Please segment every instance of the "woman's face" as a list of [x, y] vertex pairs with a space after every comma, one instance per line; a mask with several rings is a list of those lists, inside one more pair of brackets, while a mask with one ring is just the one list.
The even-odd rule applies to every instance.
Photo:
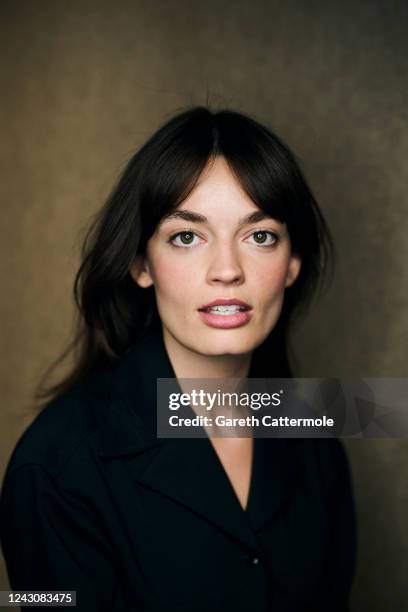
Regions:
[[[213, 165], [206, 168], [189, 197], [169, 216], [163, 219], [148, 242], [145, 260], [138, 258], [131, 269], [131, 275], [140, 287], [154, 286], [157, 305], [163, 328], [163, 335], [179, 346], [206, 356], [248, 354], [263, 342], [275, 325], [281, 311], [285, 289], [295, 281], [300, 269], [300, 259], [291, 253], [290, 239], [285, 224], [265, 215], [242, 189], [223, 158], [219, 156]], [[201, 309], [210, 303], [219, 305], [208, 311]]]

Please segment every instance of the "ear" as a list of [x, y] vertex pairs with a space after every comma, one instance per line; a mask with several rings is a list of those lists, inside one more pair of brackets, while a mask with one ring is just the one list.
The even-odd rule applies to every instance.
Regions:
[[296, 280], [299, 274], [301, 267], [301, 260], [299, 256], [295, 254], [292, 254], [290, 260], [288, 267], [286, 279], [285, 284], [285, 288], [290, 287]]
[[129, 271], [131, 276], [138, 286], [142, 288], [147, 288], [153, 285], [153, 280], [151, 276], [149, 267], [147, 259], [142, 255], [137, 255], [134, 260], [131, 266]]

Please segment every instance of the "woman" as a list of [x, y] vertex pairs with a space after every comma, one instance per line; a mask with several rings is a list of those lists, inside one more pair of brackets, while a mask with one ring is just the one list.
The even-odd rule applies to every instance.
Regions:
[[308, 612], [347, 610], [355, 560], [355, 527], [349, 469], [343, 449], [338, 440], [233, 438], [159, 439], [156, 434], [156, 378], [239, 378], [291, 376], [285, 347], [288, 327], [295, 311], [311, 297], [327, 265], [331, 243], [325, 222], [291, 152], [276, 136], [254, 120], [233, 111], [213, 112], [198, 106], [171, 119], [133, 156], [86, 240], [75, 291], [80, 312], [79, 331], [72, 347], [79, 349], [76, 365], [69, 377], [49, 391], [52, 399], [20, 439], [8, 466], [1, 498], [1, 541], [13, 590], [75, 590], [79, 610], [197, 611]]

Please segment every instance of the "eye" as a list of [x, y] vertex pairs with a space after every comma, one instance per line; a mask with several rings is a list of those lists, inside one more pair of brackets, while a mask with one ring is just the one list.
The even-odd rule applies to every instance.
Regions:
[[278, 235], [273, 232], [264, 230], [259, 230], [251, 234], [251, 238], [253, 238], [256, 245], [264, 247], [271, 246], [277, 243], [278, 239]]
[[184, 248], [188, 248], [197, 244], [197, 242], [194, 242], [194, 238], [197, 238], [196, 234], [191, 231], [183, 231], [177, 233], [170, 237], [169, 242], [174, 246]]

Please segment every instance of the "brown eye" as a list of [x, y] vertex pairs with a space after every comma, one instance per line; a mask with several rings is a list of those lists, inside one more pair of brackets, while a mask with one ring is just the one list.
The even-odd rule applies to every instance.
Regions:
[[272, 246], [276, 243], [278, 239], [277, 235], [272, 232], [268, 231], [257, 231], [252, 234], [255, 243], [261, 246]]
[[179, 232], [171, 237], [170, 241], [174, 246], [181, 247], [195, 246], [194, 239], [196, 237], [195, 232], [185, 231], [183, 232]]
[[258, 232], [254, 234], [255, 240], [257, 243], [261, 243], [263, 244], [266, 240], [267, 237], [266, 232]]
[[180, 234], [180, 236], [181, 241], [185, 244], [191, 244], [191, 243], [193, 239], [193, 235], [190, 233], [184, 233]]

